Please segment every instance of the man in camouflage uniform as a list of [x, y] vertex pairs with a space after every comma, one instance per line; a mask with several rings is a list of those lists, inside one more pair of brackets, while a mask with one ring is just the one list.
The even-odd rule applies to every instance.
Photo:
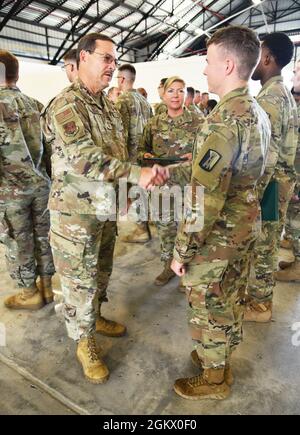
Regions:
[[275, 279], [279, 281], [300, 281], [300, 201], [299, 197], [300, 189], [300, 182], [299, 178], [300, 174], [300, 105], [300, 93], [296, 93], [294, 89], [291, 90], [297, 105], [298, 119], [298, 143], [295, 161], [295, 168], [297, 175], [297, 181], [294, 193], [288, 208], [285, 229], [285, 239], [283, 240], [291, 244], [291, 248], [295, 257], [293, 262], [280, 261], [279, 265], [282, 270], [275, 273]]
[[199, 108], [199, 107], [201, 100], [201, 92], [199, 90], [195, 90], [195, 95], [193, 103]]
[[42, 116], [43, 131], [48, 144], [52, 146], [52, 185], [49, 202], [51, 217], [51, 227], [50, 238], [56, 269], [60, 277], [64, 301], [64, 313], [68, 335], [78, 342], [77, 355], [87, 379], [93, 383], [101, 383], [107, 380], [109, 375], [108, 369], [98, 356], [94, 335], [96, 331], [104, 335], [113, 337], [122, 336], [127, 330], [122, 324], [105, 319], [101, 314], [101, 304], [108, 299], [106, 291], [112, 270], [113, 254], [117, 228], [114, 212], [114, 198], [116, 182], [120, 177], [125, 177], [131, 183], [138, 183], [144, 187], [150, 184], [154, 174], [157, 180], [164, 181], [164, 177], [158, 174], [158, 169], [141, 168], [128, 162], [128, 156], [120, 114], [102, 91], [109, 85], [117, 63], [115, 45], [109, 37], [96, 33], [85, 35], [79, 42], [77, 57], [79, 64], [79, 79], [52, 101]]
[[[142, 136], [144, 127], [152, 115], [152, 110], [150, 105], [146, 99], [138, 92], [133, 88], [136, 76], [136, 71], [133, 65], [125, 64], [118, 69], [118, 86], [121, 91], [121, 93], [116, 102], [116, 107], [120, 112], [123, 123], [129, 158], [130, 163], [137, 163], [138, 157], [138, 149]], [[126, 242], [131, 243], [147, 243], [151, 238], [151, 233], [147, 222], [141, 220], [136, 223], [134, 231], [122, 240]]]
[[[0, 210], [0, 240], [6, 247], [6, 253], [7, 267], [11, 276], [22, 290], [19, 294], [9, 297], [4, 302], [7, 308], [36, 310], [53, 301], [53, 295], [51, 285], [51, 278], [54, 273], [54, 268], [51, 250], [48, 240], [49, 224], [49, 214], [47, 210], [50, 182], [44, 163], [44, 153], [39, 119], [42, 106], [39, 102], [21, 93], [16, 84], [18, 79], [19, 67], [17, 58], [6, 50], [0, 50], [0, 69], [4, 75], [0, 79]], [[39, 290], [36, 284], [36, 278], [40, 276]]]
[[203, 114], [205, 116], [209, 115], [208, 114], [208, 107], [207, 109], [209, 98], [209, 93], [205, 92], [201, 94], [201, 102], [199, 106], [200, 110]]
[[300, 61], [299, 59], [296, 63], [296, 66], [293, 81], [294, 86], [294, 91], [298, 93], [300, 93]]
[[64, 64], [62, 67], [65, 71], [68, 79], [70, 83], [72, 83], [77, 79], [78, 75], [77, 61], [76, 57], [77, 49], [72, 49], [67, 52], [63, 58], [64, 62]]
[[[172, 267], [176, 274], [183, 277], [186, 286], [189, 305], [189, 322], [192, 338], [198, 343], [191, 356], [194, 363], [204, 370], [197, 377], [178, 379], [173, 386], [177, 394], [189, 400], [212, 399], [225, 399], [229, 394], [233, 380], [230, 364], [231, 354], [242, 339], [242, 321], [245, 290], [249, 269], [248, 264], [255, 237], [255, 224], [259, 214], [259, 204], [256, 186], [263, 171], [270, 138], [270, 125], [267, 116], [254, 99], [250, 96], [247, 85], [252, 72], [259, 58], [260, 50], [259, 40], [252, 30], [237, 26], [232, 26], [217, 31], [208, 42], [207, 65], [204, 73], [207, 77], [209, 89], [220, 97], [220, 102], [211, 115], [207, 117], [198, 132], [194, 148], [191, 182], [194, 189], [204, 186], [204, 223], [201, 230], [196, 231], [188, 227], [196, 220], [194, 212], [184, 220], [177, 236]], [[184, 171], [184, 165], [178, 168], [170, 168], [171, 180], [180, 180]], [[192, 212], [198, 209], [199, 203], [193, 202]]]
[[262, 54], [260, 62], [253, 75], [253, 80], [260, 80], [263, 86], [257, 98], [258, 102], [268, 115], [270, 119], [272, 128], [272, 135], [270, 147], [273, 156], [272, 160], [273, 164], [268, 167], [261, 183], [260, 190], [262, 195], [269, 181], [278, 183], [279, 201], [279, 221], [263, 221], [262, 226], [262, 233], [255, 245], [254, 254], [254, 264], [256, 279], [248, 288], [249, 299], [245, 316], [245, 321], [261, 322], [263, 323], [271, 321], [272, 311], [273, 289], [275, 285], [274, 273], [277, 267], [280, 238], [284, 227], [288, 205], [293, 194], [296, 178], [294, 164], [297, 146], [297, 138], [298, 122], [297, 109], [292, 95], [288, 88], [284, 85], [281, 71], [292, 59], [294, 49], [293, 44], [288, 36], [279, 32], [270, 34], [265, 36], [262, 43]]
[[[191, 112], [183, 108], [185, 92], [185, 82], [179, 77], [176, 76], [168, 78], [164, 85], [164, 92], [163, 96], [167, 106], [167, 112], [153, 117], [146, 125], [144, 131], [140, 149], [140, 156], [165, 158], [174, 157], [191, 157], [197, 129], [199, 128], [201, 115]], [[160, 219], [155, 221], [160, 241], [161, 251], [161, 260], [164, 264], [164, 269], [156, 278], [154, 283], [158, 286], [162, 286], [168, 283], [175, 275], [171, 268], [174, 247], [177, 230], [177, 222], [174, 216], [174, 201], [172, 196], [170, 199], [170, 215], [168, 216], [169, 209], [164, 210], [161, 206]]]
[[120, 89], [117, 87], [110, 87], [107, 93], [107, 98], [114, 103], [116, 103], [117, 100], [121, 93]]
[[195, 91], [193, 87], [187, 87], [186, 89], [185, 108], [190, 111], [199, 115], [203, 115], [202, 114], [201, 110], [194, 103]]
[[154, 105], [154, 114], [155, 116], [163, 113], [166, 113], [167, 109], [167, 107], [163, 100], [164, 85], [167, 80], [167, 78], [162, 78], [158, 87], [158, 91], [161, 102]]

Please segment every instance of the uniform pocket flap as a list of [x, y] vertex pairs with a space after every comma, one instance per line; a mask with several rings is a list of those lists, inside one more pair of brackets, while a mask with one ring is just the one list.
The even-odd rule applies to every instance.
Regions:
[[72, 255], [77, 258], [82, 259], [83, 257], [84, 250], [85, 246], [85, 244], [76, 240], [71, 239], [67, 238], [63, 235], [57, 233], [52, 230], [50, 230], [50, 244], [52, 248], [58, 251], [63, 252], [68, 252], [68, 254]]

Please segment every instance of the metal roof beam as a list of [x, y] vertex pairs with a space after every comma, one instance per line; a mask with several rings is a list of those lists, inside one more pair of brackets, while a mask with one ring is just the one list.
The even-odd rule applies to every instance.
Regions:
[[21, 6], [20, 3], [21, 2], [16, 2], [5, 16], [3, 20], [0, 24], [0, 32], [2, 31], [4, 27], [7, 23], [14, 15], [22, 10], [28, 6], [32, 1], [33, 0], [29, 0], [22, 2]]

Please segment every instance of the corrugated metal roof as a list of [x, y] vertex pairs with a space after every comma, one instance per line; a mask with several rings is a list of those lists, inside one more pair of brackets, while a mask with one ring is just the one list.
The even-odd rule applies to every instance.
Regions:
[[[261, 6], [254, 6], [252, 1], [246, 0], [136, 0], [34, 0], [12, 1], [4, 0], [0, 13], [0, 38], [3, 42], [5, 38], [12, 46], [15, 41], [15, 50], [21, 51], [22, 47], [28, 47], [32, 38], [32, 31], [39, 39], [36, 44], [44, 45], [44, 57], [47, 58], [47, 44], [53, 45], [50, 51], [50, 59], [55, 63], [59, 61], [69, 47], [75, 45], [81, 36], [87, 31], [102, 31], [109, 36], [113, 37], [122, 52], [131, 56], [133, 61], [139, 61], [155, 59], [162, 53], [176, 53], [176, 55], [189, 55], [204, 49], [204, 38], [195, 38], [195, 32], [200, 30], [211, 31], [212, 26], [227, 25], [231, 23], [235, 23], [247, 25], [257, 29], [261, 33], [267, 32], [264, 19], [268, 22], [269, 29], [291, 32], [300, 32], [300, 3], [292, 0], [266, 0], [261, 3], [266, 17], [263, 17]], [[5, 25], [9, 28], [22, 29], [22, 36], [17, 29], [14, 37], [12, 30], [4, 32]], [[23, 55], [29, 55], [34, 51], [34, 46], [27, 53]], [[235, 14], [242, 10], [246, 11], [237, 16]], [[40, 57], [40, 47], [35, 50]], [[66, 36], [68, 40], [60, 47]], [[19, 39], [24, 39], [24, 44], [20, 43]]]

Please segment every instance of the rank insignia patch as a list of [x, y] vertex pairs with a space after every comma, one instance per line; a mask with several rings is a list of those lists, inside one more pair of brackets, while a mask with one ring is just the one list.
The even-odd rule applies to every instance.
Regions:
[[74, 121], [72, 121], [65, 123], [63, 126], [64, 132], [66, 136], [72, 136], [76, 135], [79, 129]]
[[208, 172], [211, 172], [213, 169], [215, 167], [222, 157], [219, 153], [214, 150], [211, 149], [210, 148], [202, 159], [199, 164], [200, 168]]

